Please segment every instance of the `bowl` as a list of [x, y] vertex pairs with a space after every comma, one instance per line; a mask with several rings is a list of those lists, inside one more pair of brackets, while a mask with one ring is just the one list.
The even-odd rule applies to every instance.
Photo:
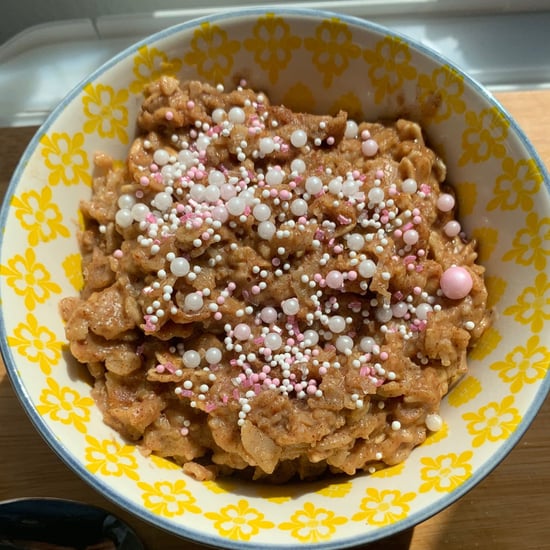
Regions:
[[[548, 274], [546, 236], [550, 205], [547, 170], [514, 120], [485, 89], [434, 51], [367, 21], [322, 11], [276, 8], [236, 10], [170, 27], [121, 52], [76, 87], [53, 112], [29, 144], [12, 179], [0, 214], [3, 228], [0, 256], [2, 354], [13, 386], [38, 431], [69, 466], [99, 492], [137, 516], [179, 536], [213, 546], [232, 548], [290, 548], [301, 542], [316, 548], [343, 548], [375, 541], [416, 525], [458, 499], [491, 472], [520, 439], [547, 395], [550, 383], [548, 374], [550, 323], [547, 307]], [[404, 116], [420, 123], [433, 149], [443, 157], [458, 200], [461, 224], [466, 234], [478, 242], [479, 261], [486, 269], [486, 283], [495, 320], [469, 355], [469, 370], [444, 399], [441, 408], [443, 428], [429, 436], [402, 464], [367, 474], [276, 486], [231, 478], [201, 483], [167, 460], [142, 456], [138, 449], [105, 424], [90, 394], [90, 384], [68, 351], [59, 305], [61, 298], [77, 295], [82, 285], [81, 260], [77, 239], [80, 200], [90, 197], [94, 153], [105, 150], [116, 159], [124, 160], [135, 131], [135, 122], [144, 86], [162, 74], [198, 79], [230, 88], [243, 77], [252, 88], [267, 92], [273, 102], [315, 113], [333, 113], [344, 108], [353, 117], [374, 120]]]

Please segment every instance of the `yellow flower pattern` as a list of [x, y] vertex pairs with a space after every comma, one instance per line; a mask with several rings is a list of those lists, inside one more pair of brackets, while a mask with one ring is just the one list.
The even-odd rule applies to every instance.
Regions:
[[231, 73], [234, 62], [233, 56], [241, 47], [239, 41], [228, 39], [228, 32], [216, 25], [212, 25], [208, 22], [203, 24], [198, 28], [194, 32], [190, 47], [190, 51], [184, 55], [184, 62], [195, 67], [198, 74], [213, 84], [222, 83]]
[[381, 103], [387, 94], [394, 94], [402, 88], [405, 81], [416, 78], [417, 72], [411, 63], [411, 52], [406, 42], [398, 38], [388, 36], [378, 42], [374, 50], [368, 50], [364, 51], [363, 56], [365, 60], [370, 66], [368, 73], [372, 85], [374, 89], [374, 100], [376, 104]]
[[148, 456], [150, 461], [154, 466], [154, 468], [159, 468], [169, 470], [182, 470], [181, 466], [172, 461], [157, 455], [156, 456], [154, 453]]
[[468, 216], [472, 214], [478, 198], [477, 187], [475, 183], [471, 182], [462, 182], [454, 185], [459, 205], [460, 205], [460, 212], [461, 216]]
[[506, 356], [503, 361], [497, 361], [491, 365], [491, 369], [497, 371], [501, 379], [506, 383], [510, 384], [510, 390], [513, 394], [520, 392], [526, 384], [533, 384], [544, 378], [548, 371], [548, 366], [550, 363], [550, 351], [546, 346], [542, 345], [538, 335], [532, 335], [527, 341], [525, 346], [517, 346], [510, 352]]
[[543, 177], [534, 159], [522, 159], [516, 162], [513, 158], [507, 157], [502, 161], [502, 173], [496, 180], [493, 190], [493, 198], [487, 203], [487, 210], [490, 211], [497, 209], [508, 210], [514, 210], [521, 209], [525, 211], [531, 211], [534, 206], [534, 196], [539, 190], [543, 180]]
[[15, 210], [15, 216], [21, 222], [21, 227], [28, 232], [28, 241], [29, 245], [34, 247], [40, 242], [48, 242], [59, 237], [70, 237], [70, 232], [62, 223], [63, 218], [58, 206], [52, 200], [52, 191], [51, 187], [47, 186], [38, 191], [32, 190], [28, 192], [24, 192], [19, 196], [13, 196], [11, 204]]
[[7, 261], [7, 265], [0, 265], [0, 275], [5, 276], [7, 284], [17, 295], [23, 297], [25, 308], [30, 311], [34, 310], [37, 304], [43, 304], [50, 298], [52, 294], [61, 294], [61, 288], [58, 284], [52, 281], [50, 274], [42, 263], [37, 261], [35, 252], [33, 248], [28, 248], [23, 255], [17, 255]]
[[463, 76], [451, 67], [445, 65], [434, 70], [430, 75], [422, 74], [418, 75], [418, 101], [421, 106], [424, 113], [429, 119], [435, 122], [441, 122], [450, 118], [452, 114], [463, 114], [466, 109], [466, 104], [462, 98], [464, 91], [464, 87]]
[[371, 474], [372, 477], [379, 478], [385, 478], [392, 477], [400, 475], [403, 472], [405, 465], [404, 461], [396, 465], [382, 468]]
[[527, 266], [533, 265], [537, 271], [541, 271], [546, 268], [547, 258], [550, 254], [550, 217], [539, 218], [535, 212], [530, 212], [526, 218], [525, 226], [520, 229], [516, 234], [512, 243], [513, 248], [502, 256], [502, 261], [514, 261], [521, 265]]
[[214, 527], [222, 536], [231, 540], [242, 541], [249, 541], [262, 530], [267, 529], [273, 529], [275, 524], [265, 519], [265, 515], [249, 505], [248, 501], [241, 499], [235, 504], [230, 504], [224, 507], [218, 512], [208, 512], [203, 515], [214, 522]]
[[352, 488], [352, 483], [349, 481], [341, 483], [332, 483], [315, 492], [320, 495], [331, 498], [342, 498], [349, 494]]
[[478, 260], [482, 265], [488, 262], [498, 242], [499, 233], [496, 229], [489, 227], [483, 227], [473, 230], [471, 233], [472, 238], [476, 239], [477, 243]]
[[267, 14], [266, 17], [259, 18], [252, 31], [254, 36], [244, 40], [244, 45], [247, 50], [254, 53], [254, 59], [258, 66], [268, 73], [270, 83], [274, 84], [278, 79], [279, 72], [285, 69], [291, 60], [293, 50], [299, 48], [302, 42], [300, 37], [293, 35], [290, 31], [290, 26], [282, 17], [277, 17], [273, 14]]
[[165, 75], [172, 76], [176, 76], [182, 67], [182, 60], [176, 57], [171, 59], [166, 53], [161, 51], [157, 48], [143, 45], [138, 50], [134, 58], [133, 74], [137, 78], [129, 85], [130, 92], [137, 94], [141, 94], [147, 85], [151, 82]]
[[516, 428], [521, 420], [518, 410], [512, 406], [514, 403], [514, 397], [510, 395], [504, 398], [500, 403], [492, 402], [487, 405], [482, 407], [476, 412], [463, 413], [462, 417], [467, 423], [468, 432], [473, 436], [472, 445], [475, 448], [479, 447], [487, 442], [494, 442], [507, 439]]
[[339, 526], [346, 524], [349, 520], [345, 517], [336, 515], [334, 511], [315, 506], [312, 502], [306, 502], [302, 509], [298, 510], [291, 516], [290, 521], [284, 522], [279, 525], [279, 529], [290, 532], [292, 537], [303, 543], [316, 543], [330, 540], [333, 536]]
[[434, 444], [439, 442], [448, 437], [449, 433], [449, 427], [447, 423], [443, 422], [441, 429], [436, 432], [428, 432], [428, 436], [423, 444], [425, 446]]
[[434, 490], [438, 492], [450, 492], [454, 490], [471, 476], [472, 472], [472, 466], [470, 461], [473, 456], [473, 452], [468, 450], [463, 452], [459, 455], [452, 453], [440, 455], [436, 457], [425, 457], [421, 458], [422, 469], [420, 475], [423, 482], [419, 488], [419, 492], [423, 493]]
[[329, 112], [335, 115], [341, 110], [346, 111], [349, 119], [357, 121], [361, 120], [364, 116], [361, 101], [357, 95], [352, 92], [348, 92], [339, 97], [332, 105], [329, 109]]
[[449, 404], [455, 407], [459, 407], [467, 403], [476, 397], [481, 392], [482, 388], [481, 384], [478, 379], [472, 376], [468, 376], [460, 381], [450, 392], [447, 397]]
[[179, 479], [174, 482], [162, 481], [156, 482], [152, 484], [144, 482], [138, 482], [137, 485], [142, 492], [142, 498], [145, 508], [158, 515], [170, 518], [178, 517], [186, 513], [201, 514], [201, 509], [196, 503], [196, 499], [187, 488], [186, 482], [182, 479]]
[[90, 409], [94, 404], [92, 397], [83, 397], [73, 389], [65, 386], [60, 386], [54, 378], [48, 377], [46, 381], [47, 387], [42, 392], [40, 396], [40, 403], [36, 408], [41, 415], [47, 415], [54, 421], [60, 422], [67, 425], [72, 425], [81, 433], [86, 433], [87, 429], [87, 423], [90, 418]]
[[50, 375], [52, 368], [59, 362], [61, 355], [62, 342], [56, 339], [56, 335], [47, 327], [39, 325], [38, 321], [33, 314], [28, 313], [24, 322], [20, 322], [14, 329], [12, 336], [8, 336], [7, 341], [9, 346], [13, 348], [29, 362], [38, 364], [41, 371], [46, 375]]
[[350, 59], [356, 59], [361, 55], [361, 51], [358, 45], [354, 43], [352, 33], [348, 26], [338, 19], [334, 18], [322, 22], [316, 29], [314, 37], [309, 37], [304, 40], [305, 48], [313, 54], [312, 59], [312, 63], [323, 76], [323, 85], [326, 89], [331, 86], [334, 78], [339, 76], [345, 72], [349, 65]]
[[134, 455], [135, 447], [131, 445], [123, 445], [113, 439], [99, 440], [92, 436], [86, 435], [86, 441], [88, 445], [85, 449], [85, 467], [93, 474], [99, 474], [104, 476], [127, 477], [133, 480], [138, 480], [139, 476], [137, 472], [138, 465]]
[[122, 143], [127, 144], [129, 140], [127, 131], [128, 125], [128, 110], [126, 103], [129, 97], [128, 89], [121, 89], [116, 91], [111, 87], [100, 83], [96, 85], [89, 83], [84, 86], [84, 94], [82, 99], [84, 115], [87, 119], [83, 126], [84, 133], [97, 133], [100, 137], [105, 138], [116, 139]]
[[546, 321], [550, 320], [550, 283], [545, 272], [541, 272], [535, 277], [534, 286], [527, 286], [517, 299], [516, 304], [508, 307], [503, 311], [504, 315], [512, 315], [516, 321], [524, 325], [530, 325], [531, 331], [537, 333], [541, 331]]
[[365, 522], [369, 525], [381, 527], [382, 526], [391, 524], [407, 517], [410, 509], [409, 503], [417, 496], [414, 492], [403, 493], [397, 490], [380, 490], [373, 488], [366, 489], [366, 497], [363, 498], [359, 507], [360, 511], [356, 513], [352, 516], [352, 520]]
[[82, 271], [82, 258], [80, 254], [76, 253], [67, 256], [62, 263], [63, 269], [68, 280], [73, 287], [77, 292], [81, 290], [83, 286], [84, 282]]
[[[550, 318], [550, 281], [545, 273], [550, 252], [550, 218], [543, 215], [537, 203], [544, 177], [535, 159], [521, 159], [506, 147], [510, 124], [496, 107], [475, 111], [468, 108], [463, 75], [450, 67], [415, 69], [411, 50], [405, 41], [388, 36], [361, 49], [352, 29], [338, 19], [326, 20], [307, 36], [296, 31], [289, 20], [269, 13], [257, 19], [243, 37], [208, 22], [195, 29], [186, 53], [144, 45], [133, 54], [128, 82], [114, 84], [106, 80], [84, 86], [77, 106], [86, 117], [82, 126], [67, 133], [49, 131], [39, 137], [38, 156], [41, 176], [40, 185], [22, 186], [10, 200], [15, 223], [28, 247], [4, 251], [1, 271], [12, 308], [22, 310], [7, 328], [7, 343], [20, 360], [19, 371], [33, 371], [36, 409], [48, 425], [72, 431], [88, 472], [130, 485], [146, 509], [173, 522], [200, 513], [224, 539], [262, 544], [265, 539], [280, 537], [306, 544], [330, 541], [353, 527], [378, 528], [401, 521], [415, 511], [417, 494], [451, 492], [472, 476], [475, 449], [507, 440], [521, 422], [525, 400], [547, 375], [550, 355], [546, 332]], [[80, 185], [91, 186], [92, 158], [95, 141], [128, 144], [132, 94], [138, 94], [161, 74], [178, 75], [186, 65], [199, 77], [213, 84], [235, 82], [235, 77], [260, 74], [259, 82], [275, 84], [292, 69], [297, 50], [310, 64], [306, 73], [294, 75], [277, 100], [298, 111], [348, 112], [350, 119], [359, 120], [365, 115], [364, 98], [384, 108], [387, 102], [401, 100], [401, 90], [413, 88], [422, 118], [431, 125], [460, 128], [459, 166], [490, 162], [501, 169], [492, 182], [475, 181], [469, 166], [454, 187], [468, 233], [479, 242], [479, 260], [492, 266], [486, 277], [489, 309], [505, 302], [504, 315], [513, 318], [527, 335], [502, 350], [509, 337], [494, 326], [488, 329], [468, 356], [475, 361], [497, 356], [479, 379], [469, 374], [460, 380], [445, 399], [452, 408], [449, 424], [428, 436], [416, 459], [366, 475], [364, 493], [355, 494], [355, 481], [308, 484], [307, 492], [316, 496], [313, 502], [303, 502], [304, 488], [255, 485], [247, 491], [223, 506], [202, 510], [209, 496], [234, 494], [238, 482], [219, 480], [195, 484], [176, 474], [182, 468], [173, 462], [152, 454], [143, 475], [135, 445], [126, 445], [120, 438], [102, 439], [91, 436], [92, 399], [59, 376], [64, 344], [43, 320], [40, 305], [56, 300], [63, 290], [52, 278], [62, 267], [62, 283], [79, 292], [83, 285], [81, 254], [65, 252], [53, 266], [43, 253], [73, 237], [78, 228], [68, 217], [70, 211], [84, 225], [76, 206], [59, 207], [58, 193], [72, 195]], [[515, 235], [506, 240], [491, 223], [476, 223], [478, 215], [492, 217], [492, 211], [515, 212]], [[462, 435], [467, 430], [473, 450], [444, 454], [436, 444]], [[369, 92], [365, 95], [361, 84], [352, 89], [334, 89], [339, 78], [358, 67]], [[525, 270], [525, 282], [515, 290], [493, 265]], [[484, 389], [494, 382], [511, 393], [501, 400], [483, 401]], [[397, 485], [409, 472], [422, 480], [412, 485]], [[239, 50], [251, 63], [242, 70], [237, 64]], [[438, 153], [445, 155], [444, 147], [434, 144]], [[326, 98], [317, 92], [328, 87]], [[480, 182], [490, 186], [481, 191]]]
[[487, 307], [492, 308], [500, 301], [507, 287], [507, 281], [502, 278], [493, 275], [489, 276], [485, 275], [485, 282], [488, 292]]
[[509, 123], [496, 107], [483, 109], [481, 112], [468, 111], [465, 115], [465, 119], [467, 127], [462, 136], [462, 145], [463, 153], [459, 160], [459, 165], [463, 166], [468, 163], [479, 163], [487, 160], [492, 157], [503, 158], [506, 154], [506, 147], [503, 142], [507, 139]]
[[313, 109], [316, 103], [314, 95], [310, 89], [305, 84], [297, 83], [289, 89], [283, 98], [283, 103], [288, 106], [297, 111], [302, 112]]
[[469, 353], [469, 358], [480, 361], [486, 357], [495, 350], [502, 340], [502, 337], [498, 330], [493, 327], [489, 327], [483, 334]]
[[46, 168], [49, 170], [48, 183], [53, 186], [57, 185], [61, 183], [68, 186], [77, 185], [80, 183], [91, 184], [90, 165], [87, 154], [83, 148], [84, 144], [84, 135], [80, 132], [71, 136], [66, 133], [53, 133], [50, 135], [45, 134], [40, 138], [41, 152]]

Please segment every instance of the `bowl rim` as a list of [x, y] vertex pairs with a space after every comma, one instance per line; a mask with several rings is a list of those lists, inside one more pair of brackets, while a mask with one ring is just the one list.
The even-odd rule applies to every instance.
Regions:
[[[496, 108], [509, 124], [511, 130], [534, 161], [542, 176], [545, 190], [550, 194], [550, 178], [548, 170], [533, 145], [515, 120], [498, 100], [481, 84], [452, 61], [430, 47], [388, 27], [369, 20], [324, 9], [277, 6], [261, 6], [221, 10], [217, 13], [194, 18], [168, 27], [152, 34], [126, 47], [85, 77], [70, 90], [38, 128], [22, 155], [8, 185], [0, 211], [0, 224], [4, 228], [11, 208], [11, 200], [27, 164], [41, 137], [59, 117], [70, 102], [80, 94], [84, 85], [95, 80], [109, 69], [135, 52], [140, 47], [192, 29], [204, 23], [220, 23], [265, 15], [269, 13], [294, 18], [326, 19], [335, 18], [350, 26], [382, 35], [396, 37], [421, 54], [456, 71], [470, 88], [486, 102]], [[7, 344], [4, 309], [0, 307], [0, 351], [11, 383], [20, 402], [35, 428], [58, 457], [75, 473], [108, 500], [142, 520], [177, 536], [204, 544], [236, 549], [254, 548], [254, 542], [234, 541], [179, 525], [138, 505], [113, 489], [108, 482], [97, 478], [82, 465], [68, 450], [52, 429], [35, 409], [27, 389], [20, 376], [10, 348]], [[337, 540], [312, 544], [314, 548], [326, 550], [348, 548], [377, 541], [414, 527], [445, 509], [465, 495], [493, 471], [506, 457], [524, 435], [550, 392], [550, 371], [548, 371], [532, 401], [515, 430], [487, 461], [473, 471], [472, 475], [456, 489], [435, 500], [420, 510], [393, 524], [379, 528], [363, 536], [341, 537]], [[267, 550], [280, 550], [292, 545], [261, 544]], [[2, 258], [5, 232], [0, 233], [0, 263]]]

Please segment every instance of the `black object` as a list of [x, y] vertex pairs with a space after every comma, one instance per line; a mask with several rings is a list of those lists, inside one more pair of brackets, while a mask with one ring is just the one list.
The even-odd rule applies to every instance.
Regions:
[[132, 529], [111, 513], [101, 508], [74, 501], [51, 498], [26, 498], [0, 502], [0, 550], [27, 550], [56, 545], [67, 549], [84, 550], [95, 547], [105, 549], [112, 548], [118, 550], [146, 550]]

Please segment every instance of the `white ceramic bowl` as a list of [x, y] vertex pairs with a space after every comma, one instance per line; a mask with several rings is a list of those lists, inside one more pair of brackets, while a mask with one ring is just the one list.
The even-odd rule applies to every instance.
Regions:
[[[249, 9], [188, 22], [159, 33], [120, 53], [74, 89], [54, 111], [29, 145], [14, 176], [3, 206], [0, 269], [2, 353], [13, 384], [33, 423], [63, 460], [101, 493], [138, 516], [172, 532], [200, 542], [230, 548], [290, 548], [305, 542], [316, 548], [340, 548], [373, 541], [415, 525], [462, 496], [492, 470], [514, 446], [531, 421], [549, 390], [550, 312], [548, 301], [548, 232], [550, 205], [546, 170], [516, 123], [483, 88], [434, 52], [366, 21], [323, 12], [280, 9], [265, 12]], [[326, 113], [341, 107], [370, 119], [405, 115], [422, 123], [432, 146], [444, 157], [459, 199], [461, 220], [468, 235], [479, 240], [480, 262], [486, 267], [490, 301], [496, 312], [495, 322], [470, 358], [470, 372], [452, 391], [441, 406], [445, 429], [432, 436], [401, 465], [377, 473], [339, 480], [272, 487], [229, 480], [202, 484], [185, 476], [168, 461], [147, 459], [105, 425], [90, 396], [90, 386], [78, 376], [68, 353], [58, 306], [61, 297], [76, 294], [82, 283], [77, 238], [79, 201], [90, 194], [92, 155], [102, 149], [123, 160], [134, 133], [134, 122], [144, 85], [162, 72], [232, 85], [235, 75], [244, 76], [253, 88], [266, 90], [274, 102], [283, 102], [295, 109]]]

